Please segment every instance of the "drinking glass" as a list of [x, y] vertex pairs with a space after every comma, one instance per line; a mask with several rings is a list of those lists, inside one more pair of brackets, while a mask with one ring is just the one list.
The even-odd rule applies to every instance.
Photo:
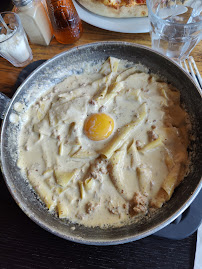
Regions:
[[202, 0], [190, 0], [186, 1], [182, 0], [147, 0], [148, 11], [148, 15], [150, 20], [150, 32], [152, 44], [152, 48], [160, 52], [178, 62], [184, 58], [187, 58], [192, 50], [195, 46], [201, 39], [202, 35]]
[[[3, 19], [5, 23], [3, 23], [0, 19], [0, 55], [14, 65], [14, 66], [19, 67], [26, 66], [32, 59], [33, 58], [31, 49], [28, 42], [27, 38], [22, 26], [20, 19], [18, 15], [12, 12], [2, 12], [1, 14]], [[6, 26], [7, 24], [7, 28], [6, 30]]]

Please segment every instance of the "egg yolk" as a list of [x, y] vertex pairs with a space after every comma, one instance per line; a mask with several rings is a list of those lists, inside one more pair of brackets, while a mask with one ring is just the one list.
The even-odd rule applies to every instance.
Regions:
[[114, 126], [114, 122], [112, 118], [108, 115], [104, 113], [98, 113], [90, 115], [85, 121], [84, 126], [84, 132], [87, 137], [92, 140], [97, 141], [103, 140], [108, 138], [111, 134], [113, 132]]

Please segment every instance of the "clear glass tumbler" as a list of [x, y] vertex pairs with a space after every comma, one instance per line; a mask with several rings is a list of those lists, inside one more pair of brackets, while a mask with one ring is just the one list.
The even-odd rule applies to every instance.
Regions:
[[[22, 67], [27, 65], [33, 59], [32, 52], [30, 47], [25, 33], [18, 15], [12, 12], [2, 12], [1, 15], [4, 21], [4, 25], [0, 19], [0, 55], [11, 63], [15, 66], [18, 67]], [[8, 30], [5, 28], [5, 24], [7, 24]]]
[[182, 0], [147, 0], [148, 11], [150, 22], [151, 27], [150, 32], [152, 43], [152, 48], [161, 53], [178, 62], [184, 58], [188, 57], [190, 53], [197, 43], [201, 40], [202, 36], [202, 0], [190, 0], [186, 1]]

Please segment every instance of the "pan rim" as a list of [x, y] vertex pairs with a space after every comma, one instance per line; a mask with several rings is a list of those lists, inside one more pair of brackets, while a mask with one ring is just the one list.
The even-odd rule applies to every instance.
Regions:
[[29, 75], [27, 79], [23, 82], [17, 90], [12, 99], [5, 114], [2, 126], [1, 136], [1, 167], [4, 179], [9, 190], [16, 203], [18, 204], [25, 214], [37, 224], [44, 229], [60, 237], [68, 240], [74, 242], [89, 245], [114, 245], [126, 243], [140, 239], [150, 235], [154, 233], [159, 230], [159, 226], [161, 226], [161, 229], [168, 225], [170, 223], [176, 218], [190, 205], [197, 195], [202, 187], [202, 179], [198, 184], [193, 193], [186, 202], [186, 203], [179, 208], [177, 212], [176, 212], [168, 218], [166, 219], [154, 228], [135, 236], [124, 237], [119, 240], [115, 239], [115, 240], [102, 241], [96, 240], [91, 239], [90, 241], [85, 239], [80, 239], [80, 237], [70, 237], [58, 231], [51, 228], [46, 222], [42, 220], [37, 216], [30, 214], [30, 211], [26, 204], [21, 203], [21, 199], [16, 194], [13, 189], [12, 184], [13, 184], [10, 179], [6, 177], [5, 164], [5, 158], [2, 159], [3, 154], [2, 147], [3, 135], [5, 131], [5, 124], [7, 117], [8, 113], [14, 102], [16, 97], [23, 87], [27, 80], [33, 76], [43, 68], [51, 61], [58, 58], [62, 57], [67, 54], [71, 53], [79, 49], [83, 49], [94, 46], [105, 45], [125, 45], [142, 48], [164, 57], [167, 60], [173, 63], [184, 72], [184, 73], [192, 83], [198, 91], [200, 95], [200, 93], [194, 82], [185, 72], [182, 68], [172, 61], [167, 57], [147, 47], [137, 44], [121, 41], [122, 42], [112, 41], [104, 41], [100, 42], [92, 43], [75, 47], [71, 49], [58, 54], [41, 65]]

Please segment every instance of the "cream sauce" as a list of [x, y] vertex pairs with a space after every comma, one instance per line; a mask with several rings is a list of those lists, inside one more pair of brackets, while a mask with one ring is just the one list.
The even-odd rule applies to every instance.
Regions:
[[[98, 72], [70, 76], [53, 88], [38, 100], [26, 113], [26, 121], [22, 128], [19, 139], [19, 154], [18, 165], [27, 175], [29, 181], [41, 199], [52, 212], [56, 212], [60, 218], [66, 218], [74, 223], [78, 223], [88, 226], [120, 226], [134, 219], [138, 213], [145, 214], [158, 198], [158, 194], [175, 164], [180, 164], [180, 171], [176, 177], [174, 187], [184, 178], [188, 161], [187, 147], [188, 143], [188, 115], [179, 105], [180, 96], [178, 91], [164, 82], [159, 82], [158, 77], [143, 71], [143, 66], [139, 72], [126, 68], [126, 62], [109, 57]], [[83, 132], [84, 122], [89, 115], [101, 112], [110, 116], [114, 121], [114, 129], [109, 138], [99, 141], [90, 140]], [[101, 155], [102, 149], [112, 141], [126, 125], [140, 117], [140, 106], [146, 102], [147, 111], [145, 119], [136, 127], [131, 130], [128, 137], [108, 160]], [[103, 105], [103, 98], [96, 99], [107, 84], [112, 85], [120, 74], [119, 80], [123, 83], [123, 87], [110, 101]], [[119, 159], [118, 164], [112, 161], [117, 155]], [[160, 141], [154, 148], [151, 142]], [[113, 63], [118, 64], [118, 70], [113, 68]], [[111, 74], [111, 81], [104, 79]], [[105, 93], [111, 91], [110, 85]], [[169, 199], [165, 198], [163, 203]], [[147, 149], [145, 145], [150, 145]]]

